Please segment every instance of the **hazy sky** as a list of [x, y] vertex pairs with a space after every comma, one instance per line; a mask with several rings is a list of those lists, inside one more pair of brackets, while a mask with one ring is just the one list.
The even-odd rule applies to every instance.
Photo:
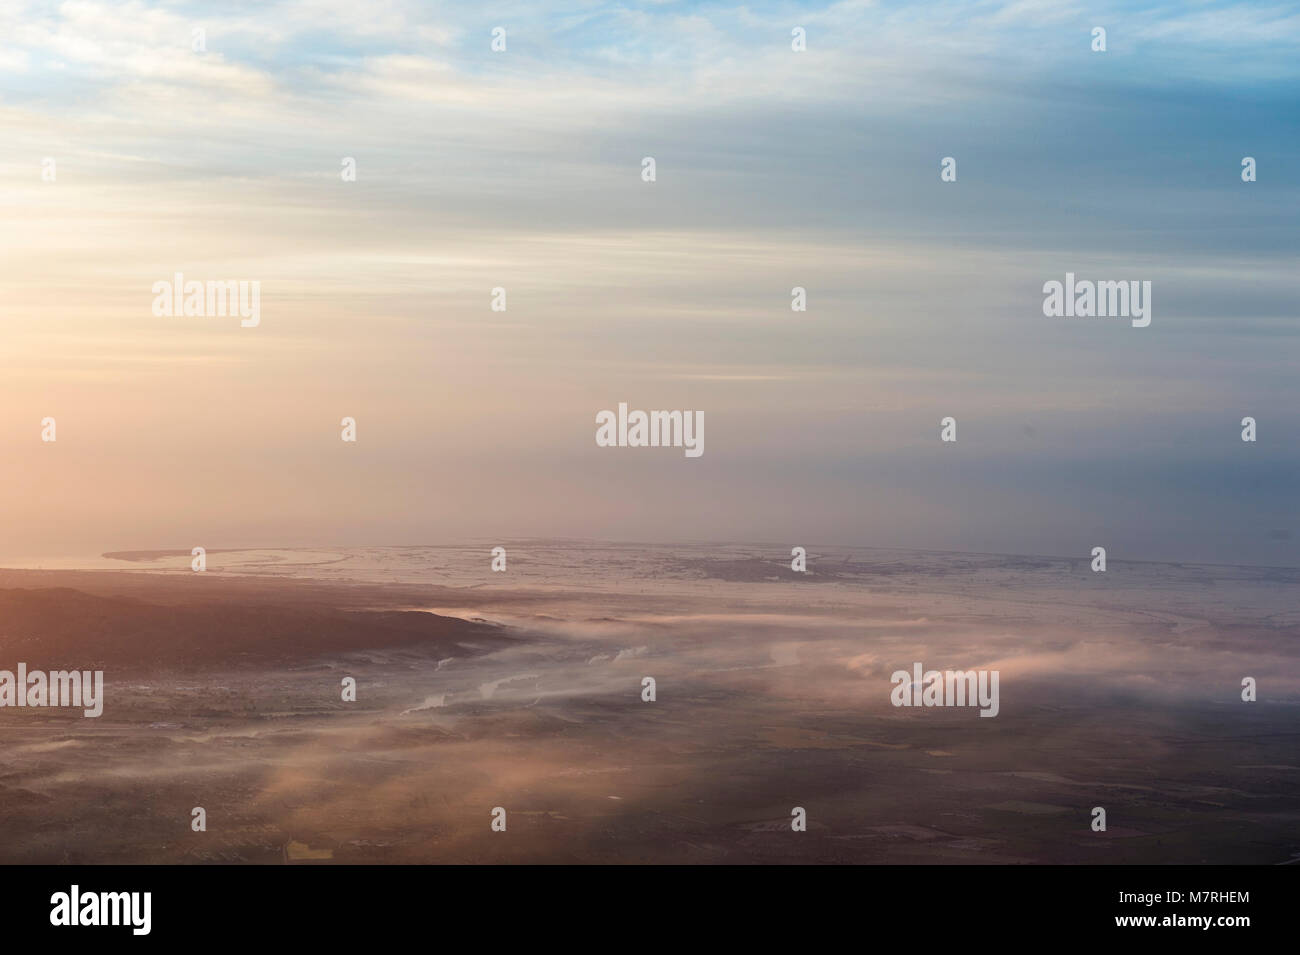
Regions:
[[[1300, 564], [1300, 351], [1296, 158], [1300, 153], [1300, 12], [1294, 4], [1218, 3], [440, 4], [326, 1], [287, 3], [5, 3], [0, 10], [0, 557], [157, 547], [438, 542], [472, 538], [738, 539], [1060, 554], [1253, 563]], [[1070, 271], [1082, 278], [1152, 281], [1152, 323], [1044, 317], [1042, 284]], [[705, 412], [705, 453], [595, 446], [595, 413], [618, 405]], [[261, 325], [226, 317], [154, 317], [152, 286], [180, 271], [189, 279], [260, 281]], [[957, 418], [958, 442], [940, 443], [939, 418]], [[791, 287], [808, 289], [808, 312], [790, 311]], [[1258, 442], [1240, 441], [1243, 416], [1258, 419]], [[342, 417], [358, 420], [358, 442], [340, 441]], [[957, 182], [940, 182], [942, 157], [957, 159]], [[1256, 158], [1258, 182], [1241, 181], [1243, 156]], [[488, 307], [495, 286], [507, 288], [507, 312]], [[1093, 27], [1107, 29], [1107, 52], [1091, 51]], [[40, 441], [45, 416], [57, 419], [57, 442]], [[357, 181], [341, 180], [342, 157], [356, 158]], [[806, 29], [807, 51], [791, 51], [792, 28]], [[644, 156], [656, 158], [657, 181], [641, 181]], [[495, 26], [506, 28], [506, 52], [490, 49]]]

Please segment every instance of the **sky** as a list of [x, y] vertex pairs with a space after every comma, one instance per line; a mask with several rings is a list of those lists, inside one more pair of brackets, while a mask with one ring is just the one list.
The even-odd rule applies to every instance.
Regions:
[[[471, 539], [737, 540], [1084, 556], [1104, 545], [1111, 559], [1300, 565], [1296, 493], [1300, 443], [1296, 156], [1300, 153], [1300, 6], [1263, 3], [553, 3], [457, 5], [313, 0], [294, 3], [4, 3], [0, 20], [0, 559], [144, 548], [440, 543]], [[706, 452], [596, 446], [595, 415], [618, 407], [703, 411]], [[1153, 322], [1044, 316], [1044, 282], [1078, 278], [1151, 281]], [[248, 329], [229, 316], [155, 316], [153, 284], [180, 272], [188, 279], [260, 282], [260, 324]], [[940, 442], [940, 418], [957, 419], [957, 441]], [[1257, 419], [1257, 441], [1241, 441], [1242, 417]], [[791, 311], [793, 287], [807, 289], [807, 312]], [[940, 180], [942, 158], [956, 159], [957, 181]], [[356, 419], [357, 441], [340, 440], [342, 418]], [[1242, 182], [1242, 157], [1256, 159], [1257, 181]], [[1092, 51], [1094, 27], [1106, 29], [1106, 52]], [[506, 311], [489, 307], [496, 287], [507, 289]], [[56, 419], [56, 441], [41, 441], [44, 418]], [[642, 158], [655, 158], [656, 180], [642, 180]]]

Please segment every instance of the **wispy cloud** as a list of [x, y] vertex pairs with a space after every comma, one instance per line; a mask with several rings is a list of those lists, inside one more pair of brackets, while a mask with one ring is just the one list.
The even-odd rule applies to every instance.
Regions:
[[[1175, 486], [1137, 490], [1161, 529], [1160, 554], [1210, 550], [1221, 525], [1200, 510], [1227, 465], [1206, 459], [1207, 482], [1172, 481], [1174, 454], [1151, 435], [1201, 433], [1208, 415], [1266, 414], [1271, 438], [1239, 465], [1257, 489], [1233, 552], [1276, 561], [1294, 545], [1269, 533], [1287, 521], [1285, 435], [1300, 434], [1294, 362], [1277, 342], [1293, 339], [1297, 121], [1300, 15], [1289, 6], [1233, 3], [606, 3], [463, 5], [407, 2], [103, 3], [85, 1], [0, 6], [3, 229], [4, 436], [29, 476], [54, 465], [26, 432], [52, 407], [122, 453], [92, 462], [116, 502], [112, 513], [57, 497], [72, 515], [58, 534], [24, 516], [17, 492], [2, 515], [27, 543], [119, 545], [123, 513], [160, 536], [179, 519], [219, 525], [230, 506], [258, 511], [259, 486], [289, 493], [304, 468], [317, 467], [321, 523], [264, 512], [243, 517], [273, 536], [371, 539], [355, 521], [331, 518], [330, 495], [377, 494], [429, 533], [529, 531], [527, 514], [540, 512], [573, 535], [604, 533], [587, 505], [612, 475], [647, 508], [619, 527], [672, 535], [698, 526], [673, 493], [723, 499], [710, 531], [752, 537], [792, 480], [813, 500], [797, 517], [827, 539], [1062, 552], [1061, 538], [1091, 526], [1067, 480], [1082, 445], [1095, 463], [1135, 461]], [[710, 409], [709, 462], [691, 477], [588, 459], [587, 420], [633, 385], [666, 406]], [[1155, 280], [1157, 317], [1147, 336], [1043, 322], [1040, 285], [1068, 270]], [[173, 274], [262, 281], [265, 320], [253, 337], [149, 315], [150, 283]], [[147, 484], [162, 447], [169, 460], [205, 461], [235, 489], [211, 499]], [[371, 466], [359, 474], [329, 457], [333, 424], [345, 413], [363, 415]], [[942, 414], [957, 414], [972, 437], [961, 482], [934, 459], [931, 434]], [[500, 504], [519, 487], [447, 476], [441, 457], [452, 451], [461, 466], [537, 476], [512, 510]], [[174, 411], [177, 394], [193, 394], [249, 428], [187, 429]], [[1241, 184], [1237, 164], [1247, 154], [1259, 160], [1259, 182]], [[488, 312], [487, 292], [508, 285], [509, 313]], [[958, 157], [959, 182], [939, 183], [942, 156]], [[790, 312], [791, 287], [808, 289], [809, 312]], [[1109, 31], [1105, 56], [1089, 50], [1093, 26]], [[640, 182], [641, 157], [657, 158], [658, 181]], [[279, 469], [248, 464], [249, 447], [282, 462]], [[357, 160], [357, 182], [340, 182], [342, 158]], [[508, 52], [490, 50], [493, 27], [506, 28]], [[793, 27], [807, 30], [808, 52], [790, 50]], [[45, 158], [58, 162], [57, 184], [40, 180]]]

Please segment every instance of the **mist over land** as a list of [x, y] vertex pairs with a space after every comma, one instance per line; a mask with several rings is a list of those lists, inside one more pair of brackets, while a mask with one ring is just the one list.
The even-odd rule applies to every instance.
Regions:
[[[489, 545], [213, 552], [204, 575], [190, 572], [188, 552], [132, 552], [113, 559], [130, 572], [0, 570], [1, 665], [104, 667], [107, 702], [98, 720], [58, 710], [0, 709], [5, 862], [1069, 862], [1286, 862], [1300, 856], [1296, 703], [1300, 703], [1295, 570], [1115, 562], [1101, 575], [1084, 560], [809, 547], [809, 575], [796, 575], [778, 545], [649, 546], [507, 540], [508, 572], [489, 571]], [[901, 709], [889, 705], [890, 673], [916, 661], [935, 668], [995, 668], [1001, 672], [1001, 713], [989, 720], [969, 708]], [[1259, 703], [1240, 702], [1241, 677], [1259, 680]], [[808, 832], [790, 832], [791, 807], [807, 808]], [[494, 806], [508, 809], [508, 833], [489, 831]], [[1089, 811], [1105, 805], [1109, 831], [1091, 832]], [[190, 831], [191, 807], [207, 809], [208, 832]], [[341, 677], [357, 679], [357, 702], [341, 702]], [[657, 679], [657, 701], [641, 701], [643, 676]]]

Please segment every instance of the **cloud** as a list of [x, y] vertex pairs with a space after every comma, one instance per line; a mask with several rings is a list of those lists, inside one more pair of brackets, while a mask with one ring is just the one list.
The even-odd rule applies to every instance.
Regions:
[[[1207, 497], [1233, 474], [1234, 458], [1169, 448], [1165, 434], [1209, 435], [1252, 409], [1267, 435], [1244, 470], [1263, 481], [1232, 551], [1271, 559], [1282, 550], [1285, 450], [1298, 388], [1281, 345], [1292, 339], [1295, 183], [1284, 170], [1296, 150], [1296, 16], [1282, 7], [1005, 3], [509, 4], [484, 11], [419, 3], [115, 4], [81, 1], [0, 8], [0, 116], [8, 141], [0, 169], [6, 184], [0, 404], [37, 421], [54, 402], [122, 454], [99, 463], [120, 507], [163, 528], [194, 502], [177, 491], [161, 518], [140, 433], [175, 460], [207, 460], [217, 441], [212, 512], [296, 494], [296, 462], [317, 462], [321, 497], [301, 504], [302, 533], [366, 478], [367, 498], [428, 513], [427, 497], [454, 501], [467, 524], [497, 514], [599, 535], [604, 529], [753, 537], [755, 513], [773, 528], [888, 536], [892, 542], [1071, 550], [1092, 505], [1143, 511], [1162, 532], [1161, 553], [1227, 546]], [[692, 474], [590, 454], [590, 415], [622, 398], [709, 413], [710, 455]], [[148, 315], [149, 285], [176, 272], [262, 281], [265, 320], [254, 337]], [[1066, 272], [1154, 281], [1156, 312], [1151, 332], [1043, 320], [1041, 283]], [[339, 405], [358, 410], [383, 465], [357, 475], [323, 466]], [[174, 396], [192, 392], [261, 427], [182, 428]], [[947, 413], [961, 420], [962, 456], [937, 469], [933, 427]], [[54, 498], [104, 535], [112, 528], [54, 485]], [[266, 474], [239, 456], [241, 440], [283, 460]], [[486, 312], [487, 290], [509, 286], [509, 314]], [[695, 494], [722, 502], [705, 516], [673, 501]], [[1108, 26], [1111, 52], [1087, 49], [1093, 23]], [[1260, 182], [1239, 182], [1241, 156], [1259, 159]], [[942, 156], [958, 158], [958, 182], [938, 182]], [[809, 312], [790, 312], [790, 288], [808, 288]], [[489, 50], [493, 26], [507, 27], [508, 53]], [[789, 49], [793, 25], [808, 29], [807, 53]], [[358, 182], [340, 182], [341, 158], [357, 159]], [[638, 176], [646, 155], [659, 163], [655, 184]], [[45, 157], [58, 161], [57, 184], [39, 178]], [[207, 52], [191, 50], [193, 28], [206, 29]], [[1098, 487], [1071, 488], [1068, 476], [1086, 472]], [[244, 512], [250, 529], [283, 516]], [[522, 492], [508, 475], [533, 476]]]

